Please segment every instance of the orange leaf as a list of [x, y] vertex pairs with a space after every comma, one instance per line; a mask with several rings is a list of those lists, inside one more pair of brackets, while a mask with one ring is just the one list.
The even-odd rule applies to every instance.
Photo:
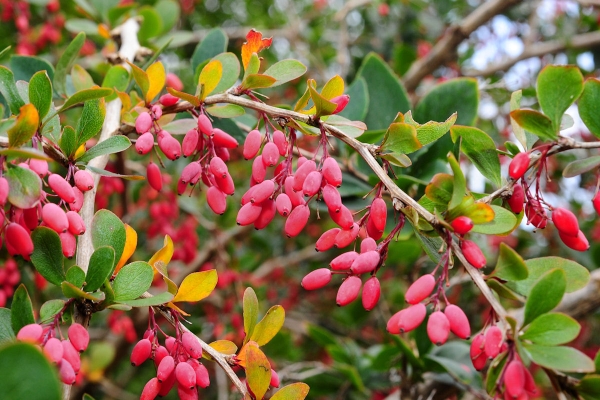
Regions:
[[269, 387], [271, 376], [271, 366], [267, 358], [256, 343], [250, 341], [246, 347], [246, 375], [248, 386], [257, 399], [262, 399]]
[[175, 297], [171, 302], [179, 302], [183, 301], [188, 302], [196, 302], [201, 300], [208, 296], [213, 291], [216, 286], [218, 278], [216, 270], [212, 268], [212, 270], [192, 273], [185, 277]]
[[241, 52], [242, 60], [245, 69], [246, 68], [250, 60], [251, 55], [271, 46], [272, 42], [272, 38], [262, 38], [262, 33], [255, 30], [252, 28], [246, 37], [247, 41], [242, 46]]
[[9, 147], [19, 147], [27, 143], [34, 135], [38, 128], [39, 120], [39, 115], [37, 110], [33, 104], [25, 104], [20, 109], [18, 117], [16, 118], [16, 122], [8, 131]]
[[[149, 264], [155, 269], [155, 273], [161, 272], [161, 270], [164, 268], [166, 272], [166, 266], [170, 261], [173, 254], [174, 250], [173, 242], [169, 235], [165, 235], [163, 247], [155, 253], [149, 261]], [[162, 262], [162, 265], [156, 265], [158, 261]]]
[[120, 269], [124, 266], [127, 260], [131, 257], [135, 250], [137, 246], [137, 233], [132, 227], [125, 223], [126, 233], [126, 241], [124, 249], [121, 257], [115, 269], [113, 274], [117, 274]]
[[149, 87], [147, 92], [145, 96], [146, 103], [150, 103], [162, 90], [164, 88], [166, 80], [166, 73], [162, 62], [155, 62], [147, 68], [146, 72], [149, 80]]
[[99, 24], [98, 27], [98, 34], [104, 38], [107, 39], [109, 39], [111, 35], [108, 27], [106, 24]]

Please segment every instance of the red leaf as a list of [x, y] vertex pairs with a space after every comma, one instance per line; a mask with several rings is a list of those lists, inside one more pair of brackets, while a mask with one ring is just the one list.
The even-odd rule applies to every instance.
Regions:
[[247, 41], [242, 45], [241, 54], [244, 67], [245, 69], [248, 64], [253, 53], [257, 53], [266, 48], [270, 47], [272, 43], [272, 38], [262, 38], [262, 33], [255, 30], [251, 29], [246, 37]]

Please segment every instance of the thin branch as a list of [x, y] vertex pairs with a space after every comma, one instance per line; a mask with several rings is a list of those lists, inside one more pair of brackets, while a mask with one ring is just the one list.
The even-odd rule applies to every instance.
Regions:
[[252, 274], [253, 278], [262, 279], [266, 277], [277, 267], [282, 266], [294, 265], [307, 260], [312, 260], [324, 258], [325, 253], [316, 252], [314, 245], [311, 245], [299, 250], [291, 252], [281, 256], [272, 258], [260, 265]]
[[503, 12], [512, 6], [523, 0], [493, 0], [491, 1], [485, 1], [470, 14], [461, 21], [449, 27], [446, 33], [436, 44], [426, 56], [414, 62], [404, 77], [403, 81], [405, 86], [408, 91], [414, 91], [423, 78], [430, 74], [445, 62], [456, 57], [456, 49], [461, 42], [470, 36], [470, 34], [493, 17]]

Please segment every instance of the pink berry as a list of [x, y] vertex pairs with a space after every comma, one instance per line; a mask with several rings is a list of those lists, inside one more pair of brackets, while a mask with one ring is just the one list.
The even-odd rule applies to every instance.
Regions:
[[179, 384], [184, 387], [190, 389], [194, 388], [196, 385], [196, 374], [192, 367], [187, 363], [183, 362], [179, 362], [175, 368], [175, 372], [176, 378]]
[[323, 233], [317, 241], [315, 247], [316, 251], [325, 251], [331, 249], [334, 245], [336, 238], [338, 234], [342, 230], [339, 228], [333, 228]]
[[6, 226], [5, 231], [5, 239], [7, 243], [11, 246], [21, 255], [25, 257], [29, 257], [33, 252], [34, 247], [29, 233], [24, 227], [17, 223], [11, 222]]
[[289, 198], [291, 202], [293, 208], [294, 208], [300, 205], [304, 205], [306, 203], [303, 197], [300, 192], [293, 191], [293, 187], [294, 177], [289, 175], [284, 182], [284, 187], [285, 193]]
[[331, 99], [329, 101], [334, 103], [338, 105], [337, 106], [335, 110], [334, 110], [332, 114], [336, 114], [340, 112], [346, 107], [349, 102], [350, 98], [349, 95], [345, 94], [345, 95], [338, 96]]
[[154, 361], [156, 368], [164, 358], [169, 355], [168, 350], [163, 346], [158, 346], [155, 351], [154, 357]]
[[343, 253], [335, 258], [330, 262], [330, 266], [333, 270], [340, 271], [344, 271], [350, 269], [354, 261], [359, 255], [356, 251], [351, 251], [349, 252]]
[[341, 186], [342, 180], [342, 173], [340, 168], [336, 160], [331, 157], [327, 157], [323, 162], [322, 171], [323, 177], [327, 183], [335, 187]]
[[[22, 216], [25, 228], [31, 231], [35, 229], [39, 225], [40, 221], [38, 216], [38, 212], [41, 208], [40, 203], [38, 205], [32, 208], [22, 210]], [[4, 224], [0, 225], [1, 226]]]
[[287, 217], [291, 211], [292, 209], [292, 204], [290, 199], [288, 195], [284, 193], [281, 193], [277, 196], [276, 201], [276, 205], [278, 213], [282, 216]]
[[147, 167], [147, 179], [151, 187], [157, 191], [161, 191], [162, 187], [162, 176], [159, 168], [157, 164], [150, 162]]
[[507, 365], [504, 374], [504, 385], [507, 392], [511, 398], [518, 398], [524, 393], [525, 389], [525, 376], [523, 364], [518, 360], [514, 359]]
[[273, 387], [278, 388], [280, 385], [280, 380], [278, 375], [275, 370], [271, 369], [271, 374], [270, 387]]
[[198, 118], [198, 128], [200, 132], [207, 136], [211, 136], [212, 134], [213, 129], [212, 124], [210, 120], [205, 114], [201, 114]]
[[73, 367], [67, 360], [63, 359], [60, 363], [59, 368], [59, 376], [62, 382], [67, 385], [73, 385], [76, 380], [76, 375]]
[[50, 361], [57, 364], [63, 359], [63, 348], [62, 344], [60, 340], [56, 338], [50, 338], [44, 346], [43, 351]]
[[223, 160], [219, 157], [213, 157], [210, 162], [209, 167], [210, 171], [216, 176], [223, 178], [227, 176], [228, 172], [228, 170], [227, 166]]
[[202, 348], [196, 336], [192, 333], [185, 331], [182, 336], [182, 344], [187, 353], [193, 358], [197, 359], [202, 356]]
[[178, 140], [174, 138], [170, 135], [165, 135], [159, 142], [159, 147], [163, 153], [169, 160], [173, 161], [178, 159], [181, 155], [181, 145]]
[[69, 327], [68, 332], [68, 336], [73, 346], [76, 350], [80, 352], [84, 351], [87, 347], [89, 343], [89, 333], [81, 324], [75, 323]]
[[175, 384], [177, 379], [176, 378], [175, 372], [174, 371], [161, 383], [160, 387], [159, 396], [163, 397], [167, 395], [173, 387]]
[[160, 389], [161, 386], [156, 376], [148, 381], [144, 387], [140, 396], [140, 400], [153, 400], [158, 396]]
[[357, 223], [354, 223], [351, 229], [347, 230], [340, 230], [337, 236], [336, 236], [334, 245], [338, 248], [343, 248], [347, 246], [353, 242], [358, 236], [360, 227]]
[[484, 349], [486, 356], [490, 359], [494, 359], [500, 352], [502, 346], [503, 340], [503, 335], [501, 329], [494, 325], [487, 330], [485, 334], [485, 340]]
[[460, 235], [464, 235], [468, 233], [472, 229], [474, 225], [472, 220], [468, 217], [464, 216], [460, 216], [456, 218], [451, 222], [451, 225], [455, 232], [456, 233]]
[[422, 323], [426, 316], [426, 308], [423, 303], [419, 303], [402, 310], [398, 321], [399, 331], [402, 333], [410, 332], [416, 328]]
[[356, 274], [361, 274], [373, 271], [379, 264], [381, 260], [381, 254], [377, 251], [371, 251], [359, 254], [353, 262], [351, 266], [352, 272]]
[[482, 370], [486, 366], [487, 359], [484, 354], [484, 348], [485, 336], [482, 334], [477, 334], [474, 338], [471, 344], [470, 349], [470, 357], [472, 361], [474, 368], [478, 371]]
[[467, 317], [461, 308], [455, 305], [450, 304], [445, 307], [444, 312], [450, 324], [450, 328], [451, 332], [457, 336], [462, 339], [469, 339], [471, 332], [469, 321]]
[[82, 192], [76, 187], [74, 187], [73, 190], [75, 198], [73, 202], [69, 202], [69, 206], [70, 210], [75, 212], [79, 212], [83, 204], [84, 197]]
[[59, 233], [59, 237], [61, 241], [63, 255], [68, 258], [72, 258], [75, 254], [76, 250], [76, 239], [74, 235], [67, 231], [65, 232]]
[[263, 229], [268, 226], [275, 216], [276, 212], [276, 207], [275, 202], [271, 199], [266, 199], [260, 203], [262, 210], [258, 218], [254, 223], [254, 227], [258, 230]]
[[131, 364], [134, 366], [138, 366], [148, 359], [151, 354], [152, 346], [151, 342], [147, 339], [142, 339], [135, 345], [132, 351], [130, 358]]
[[266, 169], [262, 156], [259, 156], [254, 159], [252, 166], [252, 178], [258, 183], [263, 182], [265, 178], [266, 174]]
[[32, 159], [30, 159], [29, 164], [29, 168], [42, 178], [44, 178], [48, 173], [48, 162], [44, 160]]
[[342, 205], [339, 212], [333, 212], [332, 214], [331, 209], [329, 213], [334, 222], [343, 229], [351, 229], [354, 223], [354, 220], [351, 212], [346, 206]]
[[22, 327], [17, 334], [17, 339], [21, 341], [35, 343], [40, 343], [42, 336], [43, 332], [43, 328], [41, 325], [33, 323], [35, 324], [29, 324]]
[[260, 149], [262, 138], [260, 132], [255, 129], [248, 133], [245, 139], [243, 150], [243, 155], [244, 159], [248, 160], [255, 157]]
[[529, 222], [535, 227], [540, 229], [544, 229], [547, 224], [547, 217], [545, 208], [541, 205], [539, 201], [535, 199], [529, 199], [529, 201], [525, 207], [525, 214]]
[[213, 132], [212, 138], [214, 145], [230, 149], [234, 149], [239, 145], [236, 139], [227, 133], [221, 130], [222, 129], [214, 128], [212, 134]]
[[559, 231], [559, 236], [565, 245], [574, 250], [582, 252], [588, 250], [590, 246], [587, 239], [580, 229], [577, 236], [575, 237], [564, 234], [562, 231]]
[[226, 210], [227, 205], [226, 200], [226, 196], [219, 188], [215, 186], [211, 186], [207, 191], [206, 195], [208, 206], [217, 214], [222, 215]]
[[173, 372], [175, 368], [175, 363], [173, 357], [167, 354], [161, 361], [158, 366], [157, 371], [157, 377], [159, 382], [163, 382], [168, 379]]
[[199, 135], [197, 129], [190, 129], [186, 134], [182, 142], [182, 152], [184, 157], [188, 157], [192, 155], [196, 151], [198, 144], [199, 139]]
[[165, 107], [169, 107], [175, 105], [179, 100], [180, 99], [168, 93], [163, 95], [159, 98], [159, 102]]
[[322, 188], [322, 195], [330, 213], [339, 213], [342, 206], [342, 200], [340, 194], [337, 189], [333, 186], [328, 184]]
[[284, 231], [287, 237], [295, 237], [303, 230], [307, 223], [310, 215], [310, 210], [308, 205], [299, 205], [298, 207], [294, 208], [290, 214], [287, 219], [284, 227]]
[[435, 277], [431, 274], [427, 274], [422, 276], [413, 283], [408, 289], [405, 295], [406, 301], [410, 304], [418, 304], [429, 296], [435, 287], [436, 281]]
[[308, 160], [299, 167], [296, 172], [293, 176], [293, 190], [297, 192], [301, 192], [303, 187], [304, 181], [309, 174], [317, 169], [316, 164], [313, 160]]
[[344, 306], [352, 302], [357, 298], [362, 284], [361, 279], [357, 276], [350, 276], [343, 281], [338, 290], [336, 298], [336, 304], [339, 306]]
[[400, 334], [399, 323], [401, 317], [401, 313], [406, 310], [401, 310], [397, 312], [388, 320], [387, 324], [386, 329], [390, 334]]
[[198, 400], [198, 394], [197, 389], [195, 386], [191, 388], [187, 388], [183, 385], [179, 384], [177, 388], [177, 392], [179, 399], [180, 400]]
[[517, 153], [512, 160], [509, 165], [509, 175], [513, 180], [517, 180], [523, 177], [523, 176], [529, 167], [530, 157], [529, 153]]
[[180, 79], [175, 73], [169, 72], [166, 76], [166, 86], [174, 89], [178, 91], [184, 90], [184, 86]]
[[85, 192], [91, 190], [94, 186], [94, 179], [88, 171], [84, 170], [78, 170], [74, 175], [75, 184], [80, 191]]
[[270, 167], [274, 166], [278, 163], [279, 159], [279, 151], [276, 145], [272, 142], [267, 142], [263, 148], [262, 155], [262, 160], [265, 166], [266, 167]]
[[48, 178], [48, 183], [51, 189], [63, 200], [68, 203], [72, 203], [75, 199], [75, 195], [73, 191], [73, 187], [61, 176], [57, 174], [51, 174]]
[[366, 281], [362, 291], [362, 303], [365, 310], [370, 311], [375, 307], [379, 300], [381, 292], [380, 283], [377, 277], [373, 276]]
[[450, 324], [447, 317], [443, 312], [439, 311], [435, 311], [430, 315], [427, 326], [427, 332], [430, 339], [433, 343], [439, 346], [445, 343], [449, 337], [450, 329]]
[[273, 143], [277, 146], [279, 153], [280, 156], [285, 156], [287, 155], [288, 143], [286, 139], [285, 134], [281, 131], [276, 129], [273, 133]]
[[513, 213], [518, 214], [522, 212], [524, 207], [524, 202], [525, 198], [524, 195], [524, 191], [521, 185], [515, 184], [513, 188], [513, 192], [511, 196], [506, 200]]
[[314, 290], [319, 289], [327, 285], [331, 280], [332, 275], [331, 271], [327, 268], [321, 268], [311, 272], [304, 277], [301, 282], [302, 287], [307, 290]]
[[312, 171], [307, 175], [302, 187], [302, 191], [306, 197], [313, 196], [318, 193], [321, 187], [322, 180], [322, 176], [321, 172], [317, 171]]
[[275, 188], [275, 182], [272, 180], [266, 180], [253, 187], [253, 192], [249, 202], [256, 203], [260, 203], [271, 197], [274, 192]]
[[369, 218], [372, 222], [374, 228], [375, 228], [379, 231], [383, 231], [385, 228], [387, 216], [387, 207], [385, 202], [382, 198], [378, 197], [373, 200], [370, 210]]
[[46, 225], [58, 233], [66, 232], [69, 227], [69, 222], [67, 217], [65, 213], [62, 208], [57, 205], [53, 203], [46, 203], [42, 209], [42, 219]]
[[478, 245], [471, 241], [467, 240], [463, 240], [460, 244], [461, 249], [464, 255], [466, 260], [474, 267], [480, 269], [484, 267], [487, 262], [481, 250]]
[[552, 215], [552, 220], [558, 230], [565, 235], [577, 237], [579, 233], [579, 228], [578, 221], [576, 217], [571, 211], [561, 207], [553, 208]]
[[195, 370], [196, 378], [196, 385], [200, 387], [201, 388], [205, 388], [209, 386], [210, 384], [210, 379], [208, 371], [204, 365], [200, 363], [199, 363], [197, 367], [193, 370]]
[[136, 120], [135, 125], [136, 130], [139, 135], [143, 134], [151, 130], [152, 124], [152, 118], [148, 112], [143, 112], [141, 113], [140, 113]]
[[376, 228], [373, 223], [373, 219], [368, 217], [366, 226], [367, 234], [367, 235], [375, 240], [380, 240], [383, 235], [384, 231]]
[[202, 169], [199, 163], [197, 162], [192, 162], [183, 168], [180, 178], [180, 180], [185, 184], [187, 184], [193, 181], [194, 179], [199, 177], [202, 171]]
[[152, 133], [148, 132], [145, 133], [138, 137], [135, 144], [136, 151], [140, 154], [144, 155], [150, 152], [152, 149], [154, 145], [154, 137]]
[[260, 205], [252, 203], [247, 203], [239, 210], [236, 221], [238, 225], [244, 226], [249, 225], [253, 223], [257, 220], [263, 208]]
[[373, 251], [377, 249], [377, 242], [372, 238], [368, 237], [364, 239], [363, 239], [361, 243], [360, 250], [361, 253], [365, 253], [369, 251]]
[[162, 117], [163, 111], [161, 107], [157, 104], [156, 104], [152, 106], [150, 112], [154, 115], [154, 119], [158, 120]]
[[80, 354], [73, 346], [69, 340], [63, 340], [61, 341], [63, 348], [63, 359], [67, 361], [72, 367], [76, 374], [79, 372], [81, 364]]

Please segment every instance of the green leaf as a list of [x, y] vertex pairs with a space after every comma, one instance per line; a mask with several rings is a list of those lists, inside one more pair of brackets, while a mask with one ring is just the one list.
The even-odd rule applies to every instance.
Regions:
[[104, 122], [105, 114], [106, 113], [104, 100], [100, 99], [95, 100], [85, 101], [84, 105], [81, 117], [80, 117], [76, 131], [77, 133], [77, 148], [88, 140], [96, 135], [101, 129]]
[[[526, 150], [528, 148], [527, 143], [527, 138], [526, 134], [524, 130], [521, 126], [517, 124], [515, 120], [511, 117], [510, 119], [512, 128], [516, 138]], [[522, 94], [522, 90], [518, 90], [513, 92], [512, 92], [510, 100], [510, 111], [514, 111], [521, 108], [521, 104]]]
[[541, 345], [553, 346], [567, 343], [575, 339], [578, 335], [581, 328], [578, 322], [569, 316], [561, 313], [546, 313], [533, 320], [525, 332], [520, 337], [521, 340], [527, 340], [535, 343]]
[[366, 82], [364, 78], [358, 76], [347, 89], [346, 94], [350, 95], [350, 101], [344, 109], [337, 115], [353, 120], [358, 120], [362, 121], [365, 120], [369, 107], [369, 94]]
[[11, 319], [11, 310], [6, 308], [0, 307], [0, 345], [7, 341], [11, 341], [15, 339], [15, 334], [12, 328]]
[[66, 275], [66, 281], [70, 283], [79, 288], [83, 286], [84, 282], [85, 282], [86, 276], [85, 272], [78, 266], [74, 265], [67, 270]]
[[[224, 52], [227, 50], [228, 38], [226, 33], [221, 28], [214, 28], [208, 32], [202, 41], [197, 46], [191, 58], [192, 71], [196, 71], [199, 65], [208, 60]], [[238, 71], [239, 69], [239, 62], [238, 64]]]
[[69, 44], [62, 54], [57, 64], [53, 84], [55, 91], [60, 95], [66, 96], [66, 84], [67, 76], [73, 67], [74, 63], [77, 58], [82, 47], [85, 41], [86, 33], [80, 32]]
[[563, 270], [557, 268], [549, 271], [542, 275], [532, 287], [525, 304], [523, 325], [524, 327], [539, 316], [548, 312], [555, 308], [560, 302], [565, 292], [566, 284], [566, 276]]
[[65, 126], [63, 131], [60, 137], [60, 141], [59, 145], [64, 154], [67, 158], [72, 159], [76, 152], [78, 148], [77, 143], [77, 135], [74, 129], [70, 126]]
[[546, 116], [534, 110], [515, 110], [510, 113], [510, 117], [520, 126], [527, 131], [533, 133], [541, 139], [544, 140], [552, 141], [557, 139], [557, 132], [552, 125], [552, 121]]
[[518, 281], [526, 279], [529, 274], [527, 267], [522, 257], [513, 249], [504, 243], [501, 243], [499, 247], [499, 255], [496, 266], [492, 275], [507, 281]]
[[488, 370], [485, 383], [485, 388], [489, 395], [493, 395], [496, 389], [497, 383], [507, 361], [506, 352], [492, 361]]
[[307, 67], [299, 61], [292, 59], [285, 59], [274, 64], [267, 69], [264, 74], [272, 77], [276, 79], [275, 83], [273, 83], [271, 87], [275, 87], [298, 78], [306, 73]]
[[115, 301], [119, 302], [123, 301], [136, 299], [150, 288], [154, 275], [153, 269], [148, 263], [141, 261], [137, 261], [126, 265], [120, 269], [113, 283], [113, 288], [115, 295]]
[[271, 400], [301, 400], [305, 399], [310, 389], [308, 385], [302, 382], [298, 382], [286, 386], [277, 391], [271, 398]]
[[386, 129], [394, 120], [398, 112], [406, 112], [411, 108], [409, 99], [406, 90], [398, 78], [381, 57], [374, 53], [369, 53], [363, 60], [355, 79], [364, 78], [368, 92], [369, 105], [367, 114], [364, 121], [370, 130], [381, 129]]
[[448, 209], [453, 209], [461, 204], [467, 192], [466, 185], [466, 180], [458, 162], [452, 153], [448, 153], [448, 160], [454, 174], [453, 179], [453, 188], [451, 200], [448, 204]]
[[174, 295], [168, 292], [164, 292], [157, 295], [153, 296], [149, 298], [145, 298], [132, 300], [124, 300], [118, 301], [118, 303], [128, 305], [134, 307], [146, 307], [153, 306], [162, 305], [169, 302], [173, 299]]
[[0, 398], [5, 399], [50, 400], [59, 400], [62, 398], [61, 393], [61, 386], [57, 374], [57, 368], [51, 365], [49, 361], [36, 346], [28, 343], [16, 342], [18, 343], [12, 343], [0, 349], [0, 376], [2, 376], [2, 385], [0, 385]]
[[285, 318], [285, 310], [279, 305], [271, 307], [262, 319], [255, 327], [251, 337], [249, 341], [255, 341], [260, 346], [267, 344], [279, 331], [283, 325]]
[[64, 300], [58, 299], [47, 300], [41, 307], [40, 310], [40, 323], [44, 323], [49, 321], [53, 319], [64, 307], [66, 303]]
[[205, 110], [213, 116], [219, 118], [234, 118], [245, 114], [245, 109], [240, 106], [232, 104], [226, 104], [228, 105], [216, 106], [218, 105], [207, 107]]
[[99, 289], [112, 274], [116, 263], [115, 258], [115, 250], [109, 246], [102, 246], [98, 247], [94, 244], [95, 249], [90, 258], [87, 274], [85, 279], [86, 283], [84, 289], [88, 292], [93, 292]]
[[430, 121], [423, 124], [418, 123], [413, 119], [411, 110], [404, 115], [405, 122], [416, 127], [418, 140], [424, 145], [434, 142], [446, 134], [457, 120], [457, 112], [454, 113], [443, 122]]
[[524, 302], [524, 299], [505, 285], [494, 279], [487, 279], [486, 284], [500, 296], [511, 300], [515, 300]]
[[117, 98], [116, 90], [122, 92], [126, 90], [129, 83], [130, 76], [129, 71], [120, 65], [115, 65], [110, 68], [107, 72], [102, 83], [102, 87], [112, 89], [116, 91], [114, 93], [106, 97], [106, 101], [110, 101]]
[[40, 196], [42, 183], [40, 177], [31, 170], [8, 164], [10, 166], [3, 176], [7, 179], [9, 186], [8, 201], [15, 206], [24, 209], [31, 208], [37, 204], [38, 204]]
[[600, 396], [600, 375], [588, 375], [583, 377], [580, 381], [576, 386], [577, 392], [580, 397], [584, 400], [597, 400]]
[[417, 132], [414, 126], [403, 123], [392, 123], [389, 127], [379, 148], [379, 151], [404, 154], [409, 154], [417, 150], [422, 147], [422, 145], [417, 138]]
[[60, 120], [58, 114], [54, 113], [54, 115], [49, 117], [48, 114], [43, 122], [43, 127], [41, 132], [42, 136], [47, 138], [54, 144], [58, 144], [60, 139], [61, 131], [61, 127]]
[[24, 326], [35, 323], [31, 299], [25, 286], [21, 283], [14, 293], [11, 308], [11, 325], [14, 332], [18, 332]]
[[54, 68], [49, 62], [41, 58], [32, 56], [12, 55], [10, 58], [10, 69], [15, 73], [14, 77], [15, 81], [23, 80], [24, 81], [30, 81], [31, 77], [38, 72], [42, 71], [46, 71], [51, 81], [54, 76]]
[[537, 78], [537, 97], [542, 110], [550, 119], [555, 133], [559, 130], [562, 117], [567, 108], [577, 100], [583, 91], [583, 77], [579, 69], [575, 66], [566, 66], [550, 65], [543, 68]]
[[324, 115], [329, 115], [333, 113], [337, 107], [337, 104], [329, 101], [320, 94], [317, 91], [309, 81], [308, 87], [310, 94], [310, 96], [314, 104], [315, 110], [315, 117], [320, 117]]
[[18, 92], [15, 82], [14, 76], [11, 70], [3, 66], [0, 66], [0, 90], [10, 109], [12, 114], [17, 115], [21, 107], [25, 104]]
[[388, 153], [380, 156], [380, 159], [381, 158], [391, 163], [392, 165], [404, 168], [409, 167], [412, 163], [412, 162], [408, 156], [404, 154], [400, 153]]
[[92, 241], [95, 250], [103, 246], [111, 246], [114, 250], [114, 259], [113, 268], [120, 259], [126, 242], [126, 231], [123, 222], [114, 214], [108, 210], [103, 209], [98, 211], [97, 211], [92, 221], [91, 231]]
[[79, 91], [89, 89], [95, 86], [93, 79], [90, 75], [84, 68], [77, 64], [75, 64], [72, 70], [71, 74], [71, 78], [73, 86], [76, 92]]
[[571, 162], [564, 168], [562, 173], [563, 177], [568, 178], [574, 177], [580, 175], [584, 173], [592, 170], [600, 166], [600, 156], [593, 156], [586, 158], [582, 159]]
[[180, 16], [180, 10], [179, 3], [174, 0], [159, 0], [154, 6], [163, 23], [163, 28], [162, 33], [167, 32], [172, 29], [179, 20]]
[[29, 86], [29, 102], [34, 105], [38, 112], [39, 117], [42, 118], [46, 116], [52, 104], [52, 85], [49, 77], [46, 71], [40, 71], [32, 75]]
[[99, 175], [104, 176], [124, 179], [127, 180], [143, 180], [147, 179], [143, 176], [139, 175], [122, 175], [108, 171], [107, 171], [103, 169], [93, 167], [87, 164], [86, 169], [87, 169]]
[[84, 33], [90, 36], [97, 36], [98, 32], [98, 24], [88, 19], [80, 18], [69, 18], [65, 23], [65, 29], [73, 33]]
[[492, 221], [488, 223], [476, 224], [470, 232], [480, 233], [488, 235], [506, 235], [513, 231], [517, 226], [519, 222], [514, 214], [502, 207], [495, 205], [490, 205], [494, 213], [494, 217]]
[[243, 81], [241, 87], [242, 90], [250, 90], [262, 88], [267, 88], [273, 86], [276, 80], [272, 77], [267, 75], [261, 74], [249, 74]]
[[454, 182], [454, 176], [444, 173], [437, 173], [432, 179], [430, 183], [426, 186], [425, 191], [425, 196], [436, 204], [446, 207], [452, 198]]
[[93, 88], [80, 91], [75, 93], [65, 101], [65, 102], [61, 107], [58, 112], [60, 113], [78, 104], [98, 99], [109, 96], [113, 94], [113, 90], [108, 88]]
[[97, 144], [85, 152], [82, 156], [77, 159], [78, 162], [82, 162], [86, 163], [99, 156], [121, 152], [127, 149], [131, 146], [131, 141], [125, 136], [118, 135], [120, 136], [113, 136]]
[[600, 104], [600, 80], [593, 78], [588, 78], [583, 86], [583, 91], [578, 103], [578, 110], [581, 118], [589, 130], [593, 134], [598, 138], [600, 138], [600, 116], [597, 111], [597, 105]]
[[473, 125], [477, 116], [479, 100], [479, 91], [476, 79], [470, 78], [456, 78], [437, 85], [422, 98], [417, 105], [414, 111], [414, 117], [416, 121], [443, 121], [457, 111], [457, 116], [456, 123], [460, 125]]
[[595, 370], [594, 362], [587, 356], [578, 350], [570, 347], [562, 346], [546, 346], [534, 344], [524, 344], [523, 347], [533, 362], [543, 367], [565, 372], [575, 372], [579, 373], [592, 372]]
[[39, 124], [39, 115], [33, 104], [25, 104], [20, 110], [18, 117], [17, 115], [16, 123], [7, 131], [10, 147], [19, 147], [29, 142], [36, 132]]
[[65, 281], [61, 283], [61, 289], [64, 296], [68, 298], [79, 299], [86, 299], [91, 301], [98, 302], [102, 301], [105, 297], [104, 293], [100, 292], [92, 294], [93, 293], [87, 293], [81, 289], [69, 282]]
[[529, 271], [529, 275], [527, 279], [517, 282], [513, 282], [508, 285], [521, 295], [528, 296], [532, 286], [543, 274], [552, 269], [559, 268], [563, 270], [567, 279], [566, 284], [566, 292], [570, 293], [585, 287], [590, 278], [589, 271], [584, 267], [574, 261], [558, 257], [543, 257], [526, 260], [525, 262]]
[[248, 386], [257, 399], [262, 399], [269, 387], [271, 376], [271, 367], [267, 358], [261, 350], [254, 344], [251, 343], [246, 346], [246, 374]]
[[4, 156], [10, 158], [16, 158], [37, 159], [41, 160], [52, 161], [53, 160], [43, 152], [39, 150], [33, 148], [25, 147], [19, 148], [8, 148], [0, 150], [0, 156]]
[[254, 291], [250, 286], [245, 291], [243, 297], [243, 311], [244, 327], [244, 331], [246, 335], [244, 339], [244, 344], [248, 342], [254, 331], [256, 325], [258, 321], [258, 300]]
[[138, 34], [140, 41], [145, 42], [149, 39], [153, 37], [158, 36], [163, 30], [163, 23], [161, 18], [157, 11], [152, 7], [148, 6], [144, 6], [138, 9], [138, 14], [143, 17]]
[[455, 142], [458, 137], [462, 138], [460, 146], [462, 151], [482, 174], [484, 176], [497, 186], [501, 185], [500, 163], [498, 154], [496, 150], [496, 146], [491, 137], [484, 132], [474, 127], [460, 126], [456, 125], [450, 128], [452, 137]]
[[56, 285], [60, 285], [66, 278], [63, 263], [62, 245], [58, 233], [51, 229], [46, 227], [37, 227], [32, 233], [31, 237], [34, 245], [34, 250], [31, 256], [31, 260], [38, 272], [48, 281]]
[[220, 93], [225, 91], [235, 85], [239, 77], [240, 73], [240, 64], [238, 58], [232, 53], [222, 53], [212, 58], [222, 63], [222, 75], [218, 85], [213, 91], [213, 93]]

